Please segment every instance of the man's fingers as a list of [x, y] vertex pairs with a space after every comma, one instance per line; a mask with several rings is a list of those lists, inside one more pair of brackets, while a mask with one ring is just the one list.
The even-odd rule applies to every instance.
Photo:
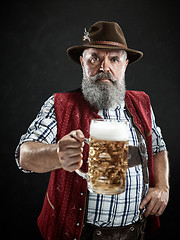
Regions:
[[140, 205], [140, 209], [142, 210], [148, 203], [147, 208], [144, 214], [145, 218], [146, 217], [150, 215], [153, 215], [160, 216], [164, 211], [167, 205], [169, 196], [169, 192], [166, 190], [161, 189], [157, 188], [149, 188], [149, 190], [146, 196], [142, 201]]
[[164, 211], [166, 207], [166, 205], [162, 205], [156, 213], [155, 215], [158, 216], [162, 215], [162, 214]]
[[149, 217], [147, 216], [152, 215], [160, 216], [164, 211], [166, 207], [165, 205], [160, 202], [151, 201], [148, 206], [144, 214], [145, 217]]
[[84, 145], [84, 141], [83, 143], [84, 138], [81, 142], [79, 139], [81, 138], [77, 135], [76, 136], [76, 132], [74, 131], [72, 132], [68, 135], [64, 136], [58, 143], [59, 147], [59, 152], [61, 148], [61, 150], [69, 149], [82, 148]]
[[147, 204], [151, 199], [151, 196], [148, 192], [147, 195], [145, 197], [142, 201], [140, 205], [140, 210], [142, 210]]
[[59, 160], [63, 169], [64, 169], [71, 172], [81, 167], [82, 166], [82, 162], [83, 154], [82, 156], [84, 143], [83, 141], [85, 137], [81, 130], [75, 130], [71, 132], [63, 137], [58, 143], [58, 145], [57, 152], [59, 156]]
[[64, 158], [69, 158], [78, 157], [82, 157], [81, 153], [82, 155], [82, 149], [80, 148], [73, 148], [75, 149], [69, 148], [70, 149], [67, 148], [64, 154]]
[[83, 141], [85, 137], [82, 131], [80, 130], [73, 130], [70, 134], [70, 136], [74, 138], [78, 141], [82, 142]]
[[158, 216], [162, 215], [162, 214], [164, 211], [167, 205], [165, 202], [162, 202], [158, 205], [160, 206], [156, 209], [154, 210], [157, 210], [153, 212], [155, 212], [154, 215]]
[[154, 208], [153, 206], [149, 214], [152, 215], [156, 215], [156, 214], [159, 210], [161, 206], [161, 203], [157, 202], [154, 206]]
[[75, 163], [68, 166], [66, 166], [65, 165], [64, 170], [66, 170], [70, 172], [72, 172], [76, 170], [77, 169], [81, 168], [81, 167], [83, 163], [83, 162], [81, 159], [80, 161]]
[[150, 215], [154, 215], [157, 211], [159, 208], [161, 206], [156, 203], [154, 203], [156, 202], [152, 199], [149, 203], [146, 210], [144, 214], [145, 217], [148, 217]]

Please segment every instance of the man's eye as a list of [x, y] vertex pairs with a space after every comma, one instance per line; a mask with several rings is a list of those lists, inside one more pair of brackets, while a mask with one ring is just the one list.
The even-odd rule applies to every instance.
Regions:
[[90, 62], [93, 64], [98, 63], [100, 59], [99, 60], [98, 56], [94, 55], [92, 55], [90, 59]]
[[99, 58], [95, 56], [93, 58], [92, 56], [92, 61], [99, 61]]
[[117, 58], [112, 58], [111, 60], [113, 63], [118, 62], [119, 62], [119, 59]]

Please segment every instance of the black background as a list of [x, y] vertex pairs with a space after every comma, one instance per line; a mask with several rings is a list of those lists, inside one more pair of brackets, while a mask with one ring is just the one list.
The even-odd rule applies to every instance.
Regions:
[[178, 136], [180, 128], [179, 123], [179, 51], [179, 1], [119, 0], [75, 1], [62, 0], [56, 1], [51, 0], [23, 1], [7, 1], [1, 8], [1, 66], [0, 70], [1, 74], [1, 167], [0, 175], [1, 179], [1, 236], [6, 233], [7, 239], [41, 239], [37, 228], [36, 221], [41, 209], [45, 192], [48, 184], [49, 174], [25, 174], [17, 169], [14, 159], [14, 152], [21, 136], [35, 117], [43, 103], [52, 93], [78, 88], [81, 83], [81, 68], [66, 56], [66, 48], [73, 45], [81, 44], [84, 28], [88, 28], [95, 22], [100, 20], [115, 21], [121, 25], [130, 48], [138, 49], [144, 51], [144, 56], [142, 60], [128, 67], [126, 77], [127, 88], [134, 90], [143, 90], [150, 96], [157, 123], [161, 128], [169, 153], [171, 172], [170, 182], [171, 186], [169, 205], [161, 218], [161, 230], [153, 239], [163, 239], [163, 236], [169, 237], [173, 233], [177, 232], [180, 225], [179, 214], [179, 198], [180, 194], [179, 185], [179, 141]]

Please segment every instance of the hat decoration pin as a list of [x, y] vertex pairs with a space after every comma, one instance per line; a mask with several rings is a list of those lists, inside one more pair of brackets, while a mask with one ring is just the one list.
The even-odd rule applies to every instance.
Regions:
[[83, 41], [88, 40], [90, 43], [91, 40], [89, 36], [89, 32], [85, 29], [87, 28], [84, 29]]

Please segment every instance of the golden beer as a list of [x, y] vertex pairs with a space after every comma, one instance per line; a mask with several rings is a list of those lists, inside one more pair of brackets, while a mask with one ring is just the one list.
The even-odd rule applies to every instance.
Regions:
[[90, 142], [89, 157], [88, 161], [89, 163], [88, 171], [89, 179], [88, 186], [89, 190], [93, 189], [92, 190], [99, 194], [119, 194], [125, 191], [126, 175], [128, 164], [128, 141], [113, 141], [101, 140], [90, 137]]
[[128, 121], [121, 121], [98, 119], [92, 119], [90, 126], [90, 136], [89, 141], [85, 138], [85, 142], [89, 144], [88, 170], [86, 174], [80, 169], [75, 170], [77, 174], [87, 180], [88, 187], [89, 191], [94, 192], [98, 194], [102, 194], [109, 195], [119, 194], [125, 191], [126, 183], [126, 178], [128, 163]]

